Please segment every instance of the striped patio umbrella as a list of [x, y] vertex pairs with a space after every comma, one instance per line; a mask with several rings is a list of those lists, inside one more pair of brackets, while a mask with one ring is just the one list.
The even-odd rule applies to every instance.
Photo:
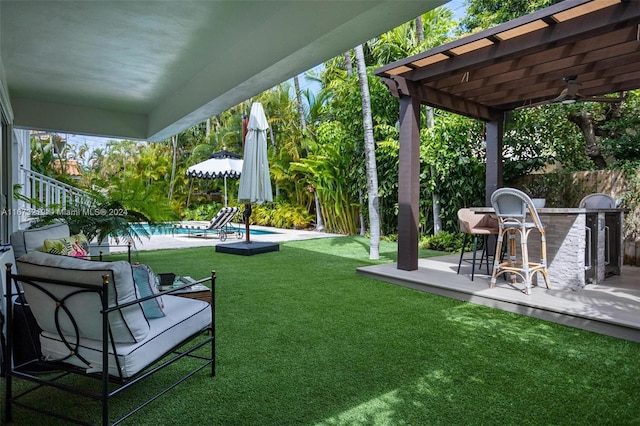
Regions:
[[191, 166], [187, 170], [187, 177], [192, 178], [215, 179], [224, 178], [224, 204], [227, 208], [227, 178], [239, 178], [242, 172], [243, 162], [240, 155], [226, 150], [222, 150], [211, 155], [209, 159]]

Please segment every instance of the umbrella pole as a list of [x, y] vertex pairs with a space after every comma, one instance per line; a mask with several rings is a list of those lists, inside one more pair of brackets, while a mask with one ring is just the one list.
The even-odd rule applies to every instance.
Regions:
[[249, 219], [250, 217], [252, 212], [251, 208], [251, 204], [245, 204], [245, 209], [243, 213], [243, 217], [245, 222], [245, 241], [246, 243], [250, 243], [250, 238]]
[[224, 206], [227, 207], [227, 180], [225, 175], [224, 180]]
[[191, 179], [188, 194], [186, 206], [187, 208], [189, 207], [191, 194], [192, 193], [193, 179]]

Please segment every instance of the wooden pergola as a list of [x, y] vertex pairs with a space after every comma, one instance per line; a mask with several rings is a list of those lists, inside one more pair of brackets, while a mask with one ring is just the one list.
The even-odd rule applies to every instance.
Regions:
[[400, 121], [398, 245], [398, 270], [418, 270], [418, 239], [420, 167], [419, 158], [420, 105], [426, 105], [486, 121], [486, 201], [488, 206], [492, 193], [502, 185], [502, 140], [506, 114], [514, 109], [556, 99], [568, 89], [567, 79], [579, 83], [565, 102], [640, 88], [640, 2], [633, 0], [567, 0], [531, 14], [379, 68], [375, 71], [400, 103]]

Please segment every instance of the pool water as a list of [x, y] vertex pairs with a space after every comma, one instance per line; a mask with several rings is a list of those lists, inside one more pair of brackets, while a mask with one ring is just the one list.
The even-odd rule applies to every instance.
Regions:
[[[183, 234], [187, 235], [189, 232], [193, 233], [195, 229], [176, 228], [170, 223], [163, 224], [152, 225], [144, 224], [136, 224], [132, 225], [133, 230], [144, 229], [151, 235], [166, 235]], [[276, 234], [276, 232], [254, 229], [250, 227], [250, 235], [263, 235]], [[246, 228], [232, 225], [225, 228], [225, 231], [229, 234], [239, 231], [244, 232]], [[216, 231], [211, 230], [207, 232], [215, 233]]]

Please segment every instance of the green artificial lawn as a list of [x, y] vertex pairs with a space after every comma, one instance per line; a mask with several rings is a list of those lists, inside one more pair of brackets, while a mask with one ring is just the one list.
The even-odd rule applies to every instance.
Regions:
[[[354, 269], [368, 264], [368, 240], [357, 236], [280, 243], [280, 251], [247, 257], [215, 252], [213, 247], [140, 252], [134, 260], [150, 265], [156, 273], [168, 272], [200, 278], [216, 269], [217, 375], [213, 378], [201, 371], [124, 423], [131, 425], [633, 425], [640, 425], [640, 344], [430, 294], [359, 276]], [[125, 405], [180, 367], [175, 366], [153, 378], [150, 384], [128, 390], [113, 401], [113, 406]], [[18, 425], [61, 424], [16, 407], [13, 418]], [[396, 245], [382, 242], [380, 263], [395, 260]]]

